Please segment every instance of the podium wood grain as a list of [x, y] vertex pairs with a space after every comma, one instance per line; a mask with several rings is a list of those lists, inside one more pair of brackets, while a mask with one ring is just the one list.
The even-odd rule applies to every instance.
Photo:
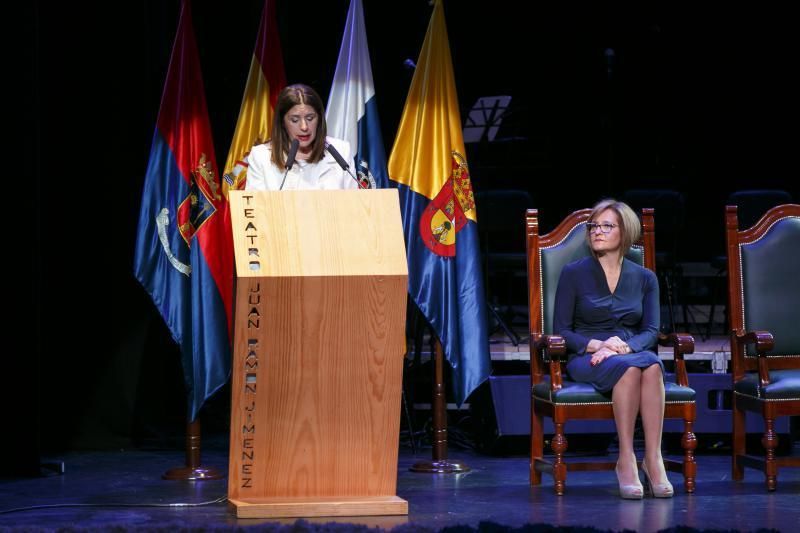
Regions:
[[407, 283], [407, 266], [396, 191], [318, 191], [267, 193], [232, 192], [231, 203], [237, 273], [228, 497], [240, 516], [316, 516], [374, 514], [407, 514], [407, 503], [396, 496], [397, 464]]

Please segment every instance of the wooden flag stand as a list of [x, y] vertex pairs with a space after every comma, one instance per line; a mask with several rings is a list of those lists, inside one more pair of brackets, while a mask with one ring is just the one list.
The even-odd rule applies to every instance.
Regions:
[[452, 461], [447, 459], [447, 423], [446, 402], [444, 382], [444, 356], [440, 339], [436, 338], [434, 344], [434, 375], [431, 406], [433, 423], [433, 438], [432, 461], [419, 461], [411, 466], [410, 470], [414, 472], [431, 473], [464, 473], [472, 470], [465, 463], [458, 461]]
[[385, 189], [352, 191], [230, 192], [230, 199], [237, 277], [235, 312], [228, 498], [238, 518], [388, 515], [408, 514], [408, 502], [396, 496], [407, 283], [407, 266], [397, 190]]
[[188, 423], [186, 430], [187, 433], [185, 447], [186, 459], [184, 467], [178, 467], [170, 469], [162, 475], [162, 479], [169, 480], [180, 480], [193, 481], [222, 479], [224, 476], [222, 472], [212, 467], [205, 467], [201, 466], [201, 433], [199, 419]]

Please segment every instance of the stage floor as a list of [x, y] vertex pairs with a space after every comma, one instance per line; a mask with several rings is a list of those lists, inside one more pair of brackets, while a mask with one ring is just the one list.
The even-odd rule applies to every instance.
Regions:
[[[342, 522], [390, 529], [403, 523], [435, 531], [445, 526], [464, 525], [476, 527], [484, 520], [508, 526], [542, 523], [557, 526], [590, 526], [604, 530], [656, 531], [677, 526], [710, 529], [750, 531], [762, 528], [796, 532], [800, 521], [800, 469], [784, 469], [779, 473], [777, 493], [766, 492], [762, 473], [748, 468], [743, 482], [732, 482], [728, 455], [699, 455], [696, 494], [685, 494], [679, 474], [669, 473], [677, 494], [671, 499], [646, 498], [642, 501], [623, 501], [619, 497], [613, 472], [568, 473], [567, 494], [559, 498], [553, 492], [552, 478], [545, 476], [540, 487], [529, 486], [527, 456], [495, 457], [451, 448], [450, 458], [464, 461], [473, 471], [457, 475], [434, 475], [409, 472], [409, 467], [416, 461], [430, 459], [430, 448], [424, 448], [415, 455], [403, 445], [400, 451], [397, 495], [409, 501], [408, 517], [310, 519], [311, 523]], [[224, 501], [227, 480], [196, 482], [163, 481], [159, 476], [169, 468], [182, 465], [183, 453], [176, 450], [139, 450], [104, 452], [74, 452], [54, 459], [64, 462], [64, 474], [41, 478], [0, 480], [0, 530], [15, 527], [40, 530], [63, 528], [136, 530], [184, 528], [211, 530], [264, 525], [266, 520], [236, 519]], [[211, 439], [203, 453], [203, 465], [227, 470], [227, 451], [224, 439]], [[793, 453], [800, 453], [800, 446], [795, 445]]]

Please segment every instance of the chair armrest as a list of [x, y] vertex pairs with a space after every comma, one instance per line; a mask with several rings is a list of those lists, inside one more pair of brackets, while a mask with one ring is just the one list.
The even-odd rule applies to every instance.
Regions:
[[767, 352], [774, 348], [774, 337], [769, 331], [752, 331], [742, 333], [736, 332], [732, 335], [733, 341], [736, 342], [740, 349], [739, 353], [743, 353], [742, 349], [745, 345], [754, 344], [758, 357], [758, 369], [760, 381], [762, 388], [770, 383], [768, 366], [767, 361]]
[[564, 338], [557, 335], [545, 335], [540, 337], [535, 346], [536, 350], [540, 350], [543, 356], [544, 361], [549, 363], [549, 371], [551, 382], [551, 390], [556, 391], [562, 389], [562, 380], [561, 363], [566, 353], [566, 347]]
[[660, 346], [673, 347], [674, 358], [683, 360], [683, 355], [694, 353], [695, 341], [693, 336], [687, 333], [675, 333], [667, 334], [659, 333], [658, 339], [658, 343]]
[[688, 381], [688, 375], [685, 364], [684, 355], [693, 353], [695, 348], [695, 342], [693, 336], [687, 333], [674, 333], [668, 334], [659, 333], [658, 340], [659, 345], [673, 348], [673, 357], [675, 364], [676, 380], [679, 385], [684, 387], [689, 386]]

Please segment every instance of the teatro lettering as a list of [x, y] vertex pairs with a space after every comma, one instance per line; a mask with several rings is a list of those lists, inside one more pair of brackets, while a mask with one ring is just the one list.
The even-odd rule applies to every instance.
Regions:
[[258, 231], [255, 225], [252, 221], [255, 217], [255, 208], [249, 207], [253, 197], [252, 195], [243, 195], [242, 197], [248, 207], [243, 207], [243, 216], [248, 221], [244, 231], [246, 241], [248, 248], [248, 265], [250, 270], [257, 271], [261, 269], [260, 254], [257, 245]]

